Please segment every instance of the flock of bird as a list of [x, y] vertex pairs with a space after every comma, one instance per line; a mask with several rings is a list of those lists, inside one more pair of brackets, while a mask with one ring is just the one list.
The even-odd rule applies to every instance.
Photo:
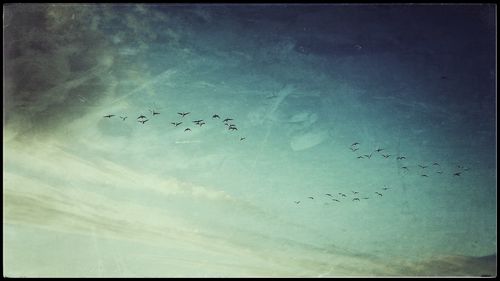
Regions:
[[[326, 193], [321, 196], [326, 196], [333, 202], [339, 203], [347, 200], [357, 202], [370, 199], [374, 197], [381, 198], [387, 190], [392, 189], [385, 185], [380, 190], [374, 191], [371, 195], [361, 194], [357, 191], [351, 190], [351, 192], [338, 192], [335, 196], [330, 193]], [[358, 152], [356, 159], [365, 159], [369, 160], [373, 156], [378, 157], [382, 157], [386, 159], [394, 158], [401, 163], [400, 168], [405, 174], [410, 172], [410, 168], [405, 162], [408, 158], [402, 155], [396, 156], [387, 152], [387, 150], [383, 148], [378, 148], [368, 154], [361, 154]], [[421, 177], [428, 178], [432, 173], [439, 174], [443, 174], [440, 164], [434, 161], [432, 164], [417, 164], [417, 169]], [[187, 123], [184, 118], [192, 112], [177, 112], [181, 120], [170, 122], [174, 127]], [[149, 118], [144, 115], [137, 116], [137, 122], [144, 124], [160, 113], [150, 109], [151, 117]], [[237, 126], [233, 123], [234, 119], [232, 118], [225, 118], [222, 121], [229, 131], [236, 131], [238, 130]], [[458, 177], [470, 169], [458, 164], [453, 174], [454, 177]], [[190, 120], [193, 125], [201, 127], [206, 124], [206, 121], [202, 119]], [[360, 142], [355, 142], [350, 145], [349, 149], [353, 152], [357, 152], [360, 148]], [[210, 119], [221, 119], [220, 115], [214, 113]], [[192, 130], [190, 125], [184, 128], [184, 132], [188, 132]], [[103, 117], [110, 119], [117, 115], [110, 114]], [[313, 200], [319, 196], [308, 196], [307, 200]], [[129, 117], [126, 116], [118, 116], [124, 121]], [[240, 137], [240, 141], [246, 140], [246, 137]], [[300, 200], [293, 202], [296, 204], [301, 204]], [[352, 196], [347, 195], [352, 193]]]
[[[359, 202], [362, 200], [367, 200], [371, 198], [370, 195], [360, 194], [360, 192], [358, 191], [351, 190], [352, 195], [350, 197], [347, 195], [351, 193], [345, 192], [338, 192], [335, 196], [330, 193], [326, 193], [320, 196], [328, 196], [323, 198], [325, 198], [329, 199], [333, 202], [335, 202], [340, 203], [342, 199], [342, 201], [346, 201], [346, 200], [355, 202]], [[383, 197], [383, 195], [382, 191], [386, 191], [392, 188], [385, 186], [380, 189], [382, 190], [376, 191], [375, 191], [373, 196], [376, 197]], [[313, 200], [318, 197], [311, 196], [308, 196], [307, 199]], [[301, 203], [300, 199], [299, 201], [294, 201], [295, 204], [299, 204]]]
[[[151, 109], [150, 108], [151, 116], [149, 119], [147, 116], [141, 114], [141, 115], [137, 117], [137, 122], [144, 124], [149, 121], [155, 116], [161, 113]], [[185, 117], [192, 112], [177, 112], [181, 119], [176, 122], [170, 122], [175, 128], [182, 124], [191, 124], [185, 121]], [[232, 118], [226, 118], [222, 120], [222, 121], [229, 131], [238, 131], [237, 126], [233, 123], [234, 119]], [[192, 125], [193, 126], [197, 126], [201, 127], [206, 124], [205, 120], [201, 119], [196, 120], [191, 120], [192, 124], [193, 123], [190, 127], [189, 125], [184, 128], [184, 132], [188, 132], [192, 131]], [[217, 119], [221, 119], [220, 115], [214, 113], [211, 118], [214, 120]], [[102, 117], [110, 119], [116, 115], [114, 114], [109, 114]], [[118, 117], [123, 120], [121, 121], [125, 121], [129, 116], [120, 116]], [[240, 137], [240, 141], [246, 140], [246, 137]]]
[[[408, 158], [402, 155], [396, 156], [387, 152], [385, 148], [378, 148], [368, 154], [360, 154], [359, 151], [355, 159], [365, 159], [370, 160], [372, 156], [379, 157], [386, 159], [394, 158], [401, 163], [400, 168], [405, 175], [410, 172], [409, 165], [404, 162]], [[347, 200], [355, 202], [359, 202], [362, 200], [367, 200], [373, 198], [368, 195], [360, 195], [358, 191], [351, 190], [352, 196], [349, 198], [346, 192], [338, 192], [335, 197], [330, 193], [326, 193], [321, 196], [326, 196], [333, 202], [339, 203]], [[418, 174], [424, 178], [428, 178], [433, 173], [443, 175], [443, 170], [438, 162], [434, 162], [431, 164], [417, 164]], [[455, 170], [451, 173], [453, 177], [460, 177], [462, 174], [470, 169], [465, 167], [462, 165], [457, 165]], [[373, 192], [372, 196], [380, 198], [385, 194], [381, 193], [391, 189], [385, 185], [379, 190]], [[355, 142], [350, 145], [349, 149], [353, 152], [360, 150], [360, 142]], [[308, 196], [307, 200], [313, 200], [319, 196]], [[300, 201], [294, 201], [295, 204], [299, 204], [302, 202]]]
[[[428, 177], [432, 171], [426, 168], [434, 167], [434, 172], [438, 174], [443, 174], [443, 170], [441, 168], [440, 164], [436, 162], [431, 163], [433, 164], [420, 164], [416, 165], [421, 169], [419, 173], [421, 177]], [[356, 158], [359, 159], [370, 159], [376, 151], [380, 156], [386, 159], [394, 156], [388, 153], [384, 153], [385, 149], [383, 148], [378, 148], [369, 154], [358, 155]], [[408, 165], [403, 163], [403, 160], [407, 160], [407, 156], [400, 156], [402, 155], [396, 157], [396, 160], [401, 161], [402, 164], [401, 169], [407, 174], [410, 170]], [[453, 176], [460, 176], [464, 171], [468, 171], [470, 169], [458, 164], [457, 167], [458, 171], [453, 172]], [[356, 152], [359, 148], [360, 142], [354, 142], [350, 147], [351, 152]]]

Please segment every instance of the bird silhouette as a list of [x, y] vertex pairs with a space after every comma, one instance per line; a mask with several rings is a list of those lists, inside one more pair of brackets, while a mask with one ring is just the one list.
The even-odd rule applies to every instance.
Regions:
[[196, 124], [200, 126], [200, 127], [205, 124], [207, 123], [204, 122], [200, 122]]
[[309, 197], [307, 198], [314, 199], [314, 197], [313, 197]]
[[160, 114], [159, 112], [155, 112], [154, 110], [150, 110], [150, 112], [151, 112], [153, 116]]
[[359, 156], [356, 158], [360, 159], [364, 158], [364, 156]]
[[407, 171], [409, 171], [409, 170], [407, 166], [405, 166], [401, 167], [401, 168]]
[[124, 122], [125, 120], [127, 117], [127, 116], [124, 117], [120, 116], [120, 117]]
[[147, 117], [143, 115], [141, 115], [136, 119], [143, 119]]
[[220, 116], [218, 114], [214, 114], [212, 117], [213, 119], [218, 118], [216, 119], [220, 119]]
[[458, 172], [454, 173], [454, 176], [460, 176], [461, 174], [461, 172]]
[[177, 122], [179, 123], [173, 122], [170, 123], [177, 127], [179, 125], [183, 123], [181, 122]]
[[332, 199], [332, 201], [341, 202], [337, 199]]
[[182, 115], [180, 116], [183, 117], [189, 114], [191, 112], [180, 112], [176, 114]]
[[239, 130], [235, 127], [229, 127], [228, 130]]
[[444, 173], [442, 171], [437, 171], [436, 173], [440, 174]]
[[369, 159], [371, 158], [372, 154], [368, 155], [365, 154], [364, 156]]
[[353, 198], [352, 201], [360, 201], [360, 199], [358, 198]]
[[293, 201], [297, 204], [299, 204], [301, 202], [299, 201]]
[[376, 192], [374, 193], [380, 196], [382, 196], [384, 195], [378, 192]]
[[396, 160], [402, 160], [407, 158], [405, 156], [401, 156], [396, 158], [398, 159]]
[[384, 190], [386, 190], [391, 189], [389, 187], [385, 186], [381, 189]]
[[384, 150], [385, 149], [379, 148], [374, 151], [379, 152], [380, 152]]
[[343, 197], [345, 197], [347, 196], [343, 193], [337, 193]]
[[193, 122], [193, 123], [198, 124], [204, 121], [202, 120], [196, 120], [194, 121]]
[[150, 120], [148, 119], [144, 119], [146, 120], [138, 120], [138, 122], [141, 122], [143, 124], [148, 121]]
[[358, 150], [359, 150], [359, 148], [355, 148], [351, 147], [350, 149], [354, 152]]
[[420, 175], [423, 177], [429, 177], [427, 176], [429, 175], [425, 174]]
[[382, 154], [383, 157], [386, 158], [390, 157], [392, 155], [388, 154]]
[[325, 195], [332, 197], [332, 195], [328, 193], [326, 194]]
[[355, 142], [350, 146], [354, 146], [360, 144], [359, 142]]
[[183, 131], [191, 131], [191, 129], [189, 128], [187, 128]]
[[427, 168], [429, 166], [424, 166], [419, 164], [418, 166], [423, 169]]
[[431, 165], [436, 166], [441, 166], [436, 162], [435, 162]]
[[235, 119], [229, 118], [227, 118], [222, 121], [224, 122], [232, 121]]
[[358, 194], [360, 192], [354, 191], [351, 192], [354, 194]]
[[114, 116], [116, 116], [111, 114], [109, 115], [104, 116], [104, 118], [110, 118]]
[[241, 137], [240, 140], [241, 141], [245, 140], [247, 138], [245, 137]]

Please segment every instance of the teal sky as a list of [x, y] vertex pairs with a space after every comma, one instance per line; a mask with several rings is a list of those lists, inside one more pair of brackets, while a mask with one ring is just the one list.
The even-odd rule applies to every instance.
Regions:
[[[496, 274], [496, 78], [495, 51], [496, 9], [489, 5], [108, 5], [17, 4], [4, 6], [4, 63], [3, 252], [5, 276], [140, 276], [159, 277], [182, 276], [372, 276], [467, 275]], [[147, 123], [137, 122], [145, 114]], [[206, 121], [199, 127], [194, 120]], [[182, 118], [178, 112], [191, 112]], [[228, 130], [232, 123], [238, 130]]]

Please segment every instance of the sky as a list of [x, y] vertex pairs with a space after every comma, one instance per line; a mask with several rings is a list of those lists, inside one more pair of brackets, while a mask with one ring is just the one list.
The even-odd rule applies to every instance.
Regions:
[[276, 277], [363, 276], [459, 276], [496, 275], [497, 220], [496, 181], [496, 7], [492, 5], [216, 4], [12, 4], [3, 6], [4, 45], [3, 174], [3, 276], [74, 277], [272, 276]]

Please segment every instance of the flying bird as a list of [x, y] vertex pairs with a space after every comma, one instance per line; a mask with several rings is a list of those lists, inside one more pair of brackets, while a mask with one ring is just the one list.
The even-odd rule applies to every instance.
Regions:
[[181, 112], [177, 113], [182, 116], [180, 117], [183, 117], [189, 114], [191, 112]]
[[247, 138], [245, 137], [241, 137], [240, 140], [241, 141], [245, 140]]
[[359, 142], [355, 142], [350, 146], [354, 146], [360, 144]]
[[378, 192], [374, 192], [378, 195], [381, 196], [382, 196], [384, 195]]
[[150, 112], [151, 112], [153, 116], [160, 114], [159, 112], [155, 112], [154, 110], [150, 110]]
[[227, 118], [222, 121], [224, 122], [232, 121], [235, 119]]
[[220, 119], [220, 116], [218, 114], [214, 114], [212, 117], [213, 119], [218, 118], [216, 119]]
[[333, 201], [340, 202], [338, 199], [332, 199]]
[[146, 120], [138, 120], [138, 122], [141, 122], [143, 124], [148, 121], [150, 120], [148, 119], [144, 119]]
[[441, 166], [436, 162], [435, 162], [431, 165], [437, 166]]
[[428, 175], [424, 174], [420, 175], [423, 177], [428, 177]]
[[383, 157], [386, 158], [390, 157], [392, 155], [388, 154], [382, 154]]
[[143, 119], [147, 117], [143, 115], [142, 115], [137, 118], [138, 119]]
[[332, 197], [332, 195], [328, 193], [326, 194], [325, 195]]
[[354, 194], [358, 194], [360, 192], [354, 191], [351, 192]]
[[396, 160], [402, 160], [407, 158], [405, 156], [401, 156], [396, 158], [398, 159]]
[[171, 122], [171, 124], [177, 127], [178, 125], [182, 124], [182, 122], [178, 122], [178, 123], [175, 122]]
[[461, 172], [457, 172], [453, 174], [455, 175], [453, 176], [460, 176]]
[[358, 198], [353, 198], [352, 201], [360, 201], [360, 199]]
[[127, 117], [127, 116], [124, 117], [120, 116], [120, 117], [124, 122], [125, 120]]
[[363, 155], [369, 159], [371, 158], [372, 154], [368, 155]]
[[440, 174], [444, 173], [442, 171], [437, 171], [436, 173]]
[[384, 190], [386, 190], [391, 189], [389, 187], [385, 186], [381, 189]]
[[228, 130], [239, 130], [235, 127], [229, 127]]
[[359, 150], [359, 148], [355, 148], [351, 147], [350, 149], [354, 152], [358, 150]]
[[183, 131], [191, 131], [191, 129], [189, 128], [187, 128]]
[[313, 197], [309, 197], [307, 198], [314, 199], [314, 197]]
[[360, 159], [364, 158], [364, 156], [359, 156], [356, 158]]
[[299, 201], [293, 201], [297, 204], [299, 204], [301, 202]]
[[343, 197], [345, 197], [347, 196], [343, 193], [337, 193]]
[[408, 171], [409, 170], [407, 166], [404, 166], [400, 168], [407, 170], [405, 171]]
[[198, 124], [204, 121], [202, 120], [196, 120], [194, 121], [193, 122], [193, 123]]
[[418, 166], [423, 169], [427, 168], [429, 166], [424, 166], [419, 164]]
[[379, 152], [380, 152], [384, 150], [385, 149], [379, 148], [374, 151]]
[[111, 114], [109, 115], [103, 116], [106, 118], [110, 118], [114, 116], [116, 116]]

